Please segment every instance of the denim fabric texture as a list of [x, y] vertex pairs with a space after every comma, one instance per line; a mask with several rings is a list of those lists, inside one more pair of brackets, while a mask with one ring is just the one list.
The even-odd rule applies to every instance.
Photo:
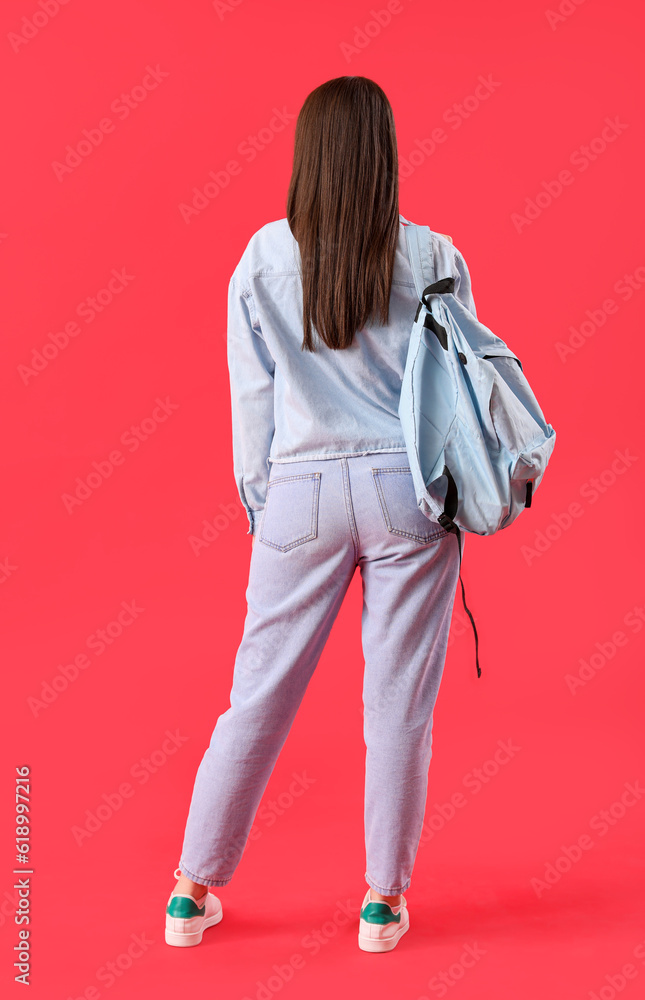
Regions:
[[[364, 713], [366, 882], [383, 895], [396, 895], [409, 887], [423, 825], [432, 742], [433, 712], [443, 670], [459, 567], [458, 539], [419, 510], [397, 410], [411, 329], [418, 303], [402, 220], [400, 224], [388, 324], [360, 329], [350, 349], [335, 352], [316, 339], [316, 352], [302, 351], [302, 292], [298, 248], [285, 218], [266, 225], [252, 236], [230, 281], [227, 344], [232, 410], [233, 464], [238, 491], [255, 539], [250, 558], [244, 629], [235, 657], [229, 707], [220, 714], [196, 774], [179, 866], [184, 875], [202, 885], [224, 886], [230, 881], [244, 851], [262, 796], [357, 567], [363, 586], [362, 628]], [[433, 278], [455, 277], [455, 294], [475, 316], [468, 268], [450, 240], [431, 230]]]
[[[411, 329], [418, 303], [401, 215], [393, 278], [388, 325], [369, 325], [357, 332], [350, 349], [333, 351], [316, 337], [314, 353], [301, 350], [303, 305], [299, 250], [286, 218], [266, 224], [251, 237], [229, 282], [228, 296], [227, 357], [230, 380], [234, 477], [249, 523], [248, 533], [253, 535], [266, 502], [270, 467], [274, 463], [344, 457], [377, 452], [406, 451], [398, 409]], [[462, 255], [446, 237], [431, 230], [432, 264], [427, 264], [433, 280], [454, 276], [456, 297], [476, 316], [469, 271]]]
[[[397, 895], [409, 888], [423, 825], [432, 742], [433, 712], [443, 670], [459, 569], [458, 540], [418, 510], [410, 469], [404, 452], [383, 450], [337, 458], [313, 457], [270, 465], [264, 508], [256, 523], [257, 536], [250, 557], [245, 625], [235, 659], [229, 708], [219, 716], [196, 774], [179, 866], [185, 876], [205, 886], [224, 886], [230, 881], [243, 853], [261, 799], [357, 566], [361, 575], [363, 594], [362, 621], [363, 674], [363, 729], [366, 748], [364, 816], [367, 884], [384, 895]], [[332, 446], [349, 442], [337, 433]]]

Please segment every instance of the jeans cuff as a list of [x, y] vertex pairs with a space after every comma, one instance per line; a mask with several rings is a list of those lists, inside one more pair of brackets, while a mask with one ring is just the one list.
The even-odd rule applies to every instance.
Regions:
[[408, 878], [405, 882], [398, 886], [392, 887], [385, 887], [377, 883], [365, 872], [365, 879], [368, 885], [377, 892], [385, 896], [394, 896], [399, 895], [408, 890], [411, 883], [411, 878]]
[[228, 884], [231, 880], [233, 876], [232, 875], [221, 879], [199, 876], [193, 873], [181, 862], [180, 862], [178, 866], [183, 875], [184, 875], [192, 881], [198, 884], [209, 886], [223, 886]]

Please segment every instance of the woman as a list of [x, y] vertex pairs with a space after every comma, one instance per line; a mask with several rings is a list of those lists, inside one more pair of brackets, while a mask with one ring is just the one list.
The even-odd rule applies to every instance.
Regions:
[[[329, 80], [309, 94], [298, 116], [286, 218], [267, 224], [252, 236], [229, 283], [228, 339], [235, 479], [253, 536], [244, 631], [235, 660], [230, 706], [219, 718], [196, 776], [175, 888], [166, 912], [166, 942], [182, 947], [200, 943], [204, 929], [222, 919], [221, 903], [207, 887], [227, 885], [239, 861], [262, 796], [357, 565], [362, 575], [364, 683], [366, 893], [359, 918], [359, 947], [369, 952], [392, 950], [409, 925], [406, 898], [424, 819], [433, 712], [443, 668], [459, 566], [458, 541], [418, 509], [397, 409], [410, 331], [418, 303], [398, 203], [398, 157], [393, 112], [383, 89], [367, 78], [350, 76]], [[435, 277], [455, 276], [455, 294], [475, 314], [468, 269], [449, 237], [431, 232]]]

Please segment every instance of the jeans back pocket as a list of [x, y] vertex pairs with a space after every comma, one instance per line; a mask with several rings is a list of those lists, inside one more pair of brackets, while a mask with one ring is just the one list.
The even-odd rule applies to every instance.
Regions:
[[410, 466], [394, 467], [372, 468], [373, 479], [384, 522], [389, 532], [414, 539], [421, 542], [427, 542], [449, 533], [438, 523], [430, 521], [418, 506]]
[[304, 474], [277, 476], [269, 480], [267, 487], [267, 496], [258, 536], [262, 542], [281, 551], [285, 551], [317, 537], [320, 472], [313, 472]]

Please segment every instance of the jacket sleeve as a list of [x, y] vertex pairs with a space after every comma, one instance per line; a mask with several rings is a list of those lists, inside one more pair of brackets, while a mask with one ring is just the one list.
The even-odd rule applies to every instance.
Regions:
[[470, 274], [464, 258], [456, 248], [454, 252], [453, 264], [456, 279], [455, 296], [472, 314], [477, 319], [476, 307], [472, 293]]
[[268, 458], [274, 433], [274, 362], [262, 335], [250, 288], [243, 285], [236, 269], [229, 283], [227, 331], [227, 357], [230, 381], [234, 475], [239, 495], [249, 520], [248, 534], [255, 534], [261, 513], [265, 504], [269, 471]]

